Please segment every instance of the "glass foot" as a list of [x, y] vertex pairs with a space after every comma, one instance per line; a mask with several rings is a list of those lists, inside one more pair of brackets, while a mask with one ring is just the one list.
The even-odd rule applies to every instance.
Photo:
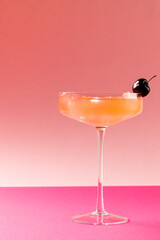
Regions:
[[128, 222], [128, 219], [125, 217], [123, 217], [111, 214], [106, 212], [102, 213], [93, 212], [88, 214], [77, 216], [72, 217], [72, 221], [85, 224], [98, 225], [106, 225], [119, 224]]

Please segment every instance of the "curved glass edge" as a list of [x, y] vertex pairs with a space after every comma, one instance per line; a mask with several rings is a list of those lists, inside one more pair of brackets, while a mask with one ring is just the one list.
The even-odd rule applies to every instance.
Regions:
[[105, 98], [112, 97], [123, 97], [125, 99], [143, 99], [143, 98], [139, 93], [127, 92], [108, 92], [108, 93], [106, 92], [102, 93], [82, 92], [59, 92], [59, 96], [70, 95], [80, 97], [90, 97], [99, 98], [103, 97], [103, 98], [107, 97]]

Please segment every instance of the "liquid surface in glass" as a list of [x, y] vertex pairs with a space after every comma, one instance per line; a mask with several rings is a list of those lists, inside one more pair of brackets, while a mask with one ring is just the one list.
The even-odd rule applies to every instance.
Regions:
[[137, 94], [131, 93], [116, 94], [98, 95], [92, 94], [84, 94], [68, 93], [64, 93], [59, 95], [59, 108], [61, 113], [73, 119], [98, 127], [105, 127], [133, 117], [141, 113], [143, 106], [143, 99], [137, 97]]

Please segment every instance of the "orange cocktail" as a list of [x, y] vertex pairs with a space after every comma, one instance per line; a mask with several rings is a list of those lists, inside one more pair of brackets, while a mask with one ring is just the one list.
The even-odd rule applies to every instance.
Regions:
[[97, 201], [96, 210], [93, 212], [85, 214], [72, 217], [72, 221], [80, 223], [98, 225], [105, 225], [125, 223], [129, 220], [126, 217], [114, 215], [105, 211], [103, 199], [103, 141], [106, 128], [108, 126], [130, 118], [135, 116], [141, 113], [143, 106], [143, 98], [137, 93], [108, 93], [100, 94], [94, 93], [92, 94], [88, 93], [84, 93], [64, 92], [59, 94], [59, 109], [61, 113], [73, 119], [95, 126], [97, 130], [98, 138], [98, 176]]
[[93, 125], [97, 127], [105, 127], [119, 122], [130, 118], [141, 113], [143, 104], [142, 98], [137, 98], [136, 94], [132, 93], [114, 94], [110, 94], [110, 96], [107, 94], [97, 94], [93, 96], [91, 94], [69, 93], [64, 93], [59, 95], [59, 108], [61, 113], [69, 117], [79, 121]]

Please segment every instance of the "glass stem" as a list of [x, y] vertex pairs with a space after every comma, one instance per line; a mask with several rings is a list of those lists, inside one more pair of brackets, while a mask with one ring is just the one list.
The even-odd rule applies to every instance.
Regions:
[[97, 194], [97, 198], [96, 213], [100, 215], [104, 213], [106, 213], [104, 208], [103, 193], [103, 145], [105, 132], [106, 128], [102, 127], [96, 127], [98, 136], [98, 183]]

